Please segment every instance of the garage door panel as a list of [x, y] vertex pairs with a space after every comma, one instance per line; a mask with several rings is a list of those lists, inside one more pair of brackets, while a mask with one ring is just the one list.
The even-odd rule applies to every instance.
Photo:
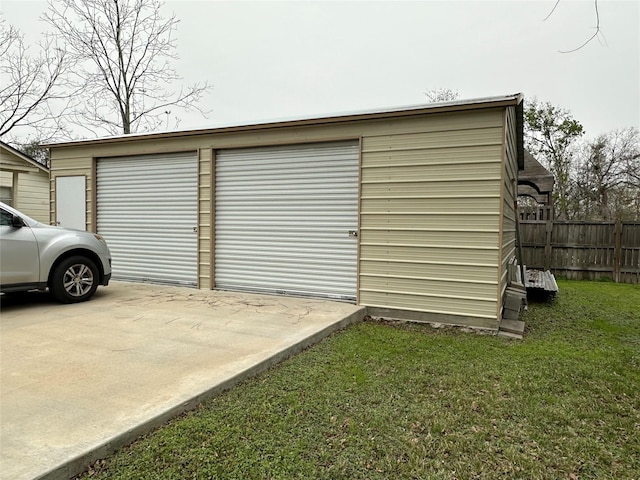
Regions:
[[230, 289], [281, 294], [304, 295], [308, 296], [310, 293], [307, 284], [313, 283], [316, 290], [324, 292], [322, 296], [327, 298], [331, 298], [331, 291], [336, 298], [342, 298], [341, 294], [346, 289], [350, 288], [350, 282], [337, 282], [330, 278], [320, 279], [317, 275], [307, 274], [300, 274], [297, 278], [292, 278], [289, 271], [280, 272], [275, 271], [270, 274], [270, 283], [266, 284], [252, 274], [239, 274], [234, 277], [234, 281], [227, 284], [225, 288]]
[[348, 234], [358, 227], [358, 206], [359, 142], [340, 142], [328, 144], [225, 150], [216, 153], [216, 192], [215, 285], [219, 288], [308, 295], [355, 300], [357, 240]]
[[[311, 266], [328, 270], [338, 270], [341, 265], [341, 258], [344, 268], [351, 268], [350, 256], [334, 257], [328, 266], [325, 255], [314, 255], [317, 250], [300, 250], [293, 252], [289, 250], [264, 249], [263, 252], [256, 252], [252, 254], [247, 254], [245, 250], [237, 250], [231, 250], [224, 255], [220, 255], [220, 260], [226, 262], [225, 267], [231, 270], [245, 264], [250, 261], [253, 267], [270, 264], [276, 268], [287, 268], [294, 267]], [[296, 276], [300, 273], [296, 271]], [[219, 267], [222, 271], [223, 266]]]
[[99, 159], [97, 165], [98, 232], [104, 235], [108, 242], [113, 256], [113, 278], [118, 279], [188, 285], [196, 286], [197, 282], [197, 235], [194, 230], [197, 225], [197, 160], [194, 153], [184, 153]]

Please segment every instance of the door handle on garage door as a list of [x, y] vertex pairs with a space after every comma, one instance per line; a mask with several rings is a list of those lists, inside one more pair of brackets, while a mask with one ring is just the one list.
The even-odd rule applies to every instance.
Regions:
[[193, 228], [193, 232], [196, 233], [198, 232], [198, 227], [196, 226], [194, 227]]
[[358, 233], [357, 230], [349, 230], [348, 233], [349, 237], [354, 237], [352, 238], [358, 237]]

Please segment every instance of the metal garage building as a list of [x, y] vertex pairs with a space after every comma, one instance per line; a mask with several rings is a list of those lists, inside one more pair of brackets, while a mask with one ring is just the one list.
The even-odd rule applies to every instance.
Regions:
[[114, 278], [266, 293], [314, 296], [351, 301], [368, 306], [372, 314], [498, 329], [501, 318], [505, 292], [512, 275], [515, 252], [515, 207], [517, 172], [523, 166], [522, 129], [522, 96], [513, 95], [352, 114], [188, 131], [123, 136], [51, 145], [52, 222], [63, 216], [57, 205], [73, 205], [86, 220], [86, 229], [104, 234], [113, 252]]

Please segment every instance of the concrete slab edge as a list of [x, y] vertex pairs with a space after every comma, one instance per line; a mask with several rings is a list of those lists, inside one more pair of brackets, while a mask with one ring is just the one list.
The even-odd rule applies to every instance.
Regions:
[[132, 428], [113, 437], [107, 441], [69, 460], [34, 478], [34, 480], [68, 480], [82, 473], [95, 462], [109, 456], [122, 447], [131, 444], [137, 439], [165, 424], [172, 419], [184, 413], [194, 409], [200, 404], [209, 399], [214, 397], [248, 379], [293, 356], [307, 348], [317, 343], [331, 334], [352, 324], [362, 321], [367, 314], [366, 307], [362, 307], [358, 310], [284, 350], [279, 352], [244, 371], [220, 383], [188, 400], [174, 406], [162, 413], [139, 424]]

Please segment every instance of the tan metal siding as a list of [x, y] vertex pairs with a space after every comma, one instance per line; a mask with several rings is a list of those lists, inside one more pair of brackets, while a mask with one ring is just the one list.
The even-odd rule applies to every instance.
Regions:
[[480, 115], [467, 114], [458, 117], [464, 128], [455, 128], [452, 117], [447, 130], [436, 129], [437, 122], [424, 119], [422, 132], [403, 133], [398, 122], [392, 135], [363, 136], [360, 257], [360, 303], [368, 306], [492, 320], [489, 326], [496, 327], [499, 248], [498, 241], [501, 209], [500, 184], [502, 177], [503, 114], [499, 111], [485, 112]]
[[208, 148], [203, 148], [199, 150], [198, 188], [198, 288], [208, 289], [212, 288], [211, 274], [212, 242], [213, 235], [212, 228], [212, 196], [213, 192], [212, 183], [212, 151]]
[[[367, 166], [371, 168], [378, 166], [384, 167], [389, 165], [391, 159], [395, 165], [402, 166], [415, 165], [420, 166], [425, 165], [444, 165], [473, 164], [486, 162], [495, 160], [495, 141], [493, 145], [477, 146], [473, 145], [469, 147], [465, 148], [459, 145], [453, 145], [443, 148], [439, 147], [433, 148], [421, 148], [397, 151], [398, 150], [390, 151], [380, 146], [375, 150], [371, 144], [367, 145], [371, 148], [366, 152], [368, 157], [368, 162]], [[424, 158], [428, 155], [428, 159]]]
[[18, 184], [17, 201], [14, 207], [37, 220], [44, 223], [49, 223], [49, 177], [47, 173], [42, 172], [34, 173], [16, 173], [18, 176]]
[[[466, 164], [454, 165], [445, 168], [441, 165], [425, 166], [399, 167], [389, 166], [386, 170], [380, 168], [363, 170], [362, 174], [364, 183], [373, 182], [409, 182], [413, 183], [422, 179], [426, 184], [437, 180], [442, 181], [456, 182], [460, 181], [480, 179], [485, 180], [493, 180], [500, 185], [500, 171], [499, 164], [491, 163], [476, 165], [472, 165]], [[460, 188], [461, 184], [451, 184], [452, 189]]]
[[457, 198], [455, 202], [452, 202], [450, 197], [440, 197], [442, 198], [428, 196], [424, 197], [399, 197], [395, 196], [392, 198], [370, 198], [366, 199], [366, 205], [369, 213], [379, 212], [383, 214], [406, 213], [439, 214], [453, 214], [457, 213], [464, 214], [470, 213], [482, 215], [483, 214], [493, 214], [499, 211], [499, 197], [466, 197], [462, 196]]
[[363, 147], [363, 153], [382, 151], [389, 151], [400, 150], [404, 151], [413, 150], [419, 150], [441, 148], [449, 148], [474, 147], [488, 145], [495, 145], [496, 141], [500, 143], [502, 132], [502, 127], [491, 127], [487, 128], [450, 131], [413, 133], [373, 136], [366, 137]]
[[[470, 282], [477, 281], [481, 283], [487, 283], [487, 279], [496, 274], [496, 269], [494, 265], [486, 265], [478, 264], [474, 265], [464, 264], [452, 264], [448, 262], [444, 262], [440, 261], [425, 261], [421, 263], [429, 270], [430, 279], [437, 279], [455, 282]], [[396, 261], [369, 259], [361, 259], [361, 268], [366, 271], [368, 275], [397, 275], [408, 278], [415, 274], [416, 264], [412, 261]]]
[[[362, 198], [397, 198], [410, 197], [421, 194], [433, 198], [450, 198], [451, 194], [452, 185], [450, 181], [444, 180], [439, 181], [430, 179], [426, 179], [418, 182], [371, 182], [362, 185]], [[483, 197], [496, 197], [495, 184], [495, 179], [484, 180], [472, 179], [465, 181], [465, 192], [459, 192], [459, 198], [470, 197], [474, 198]], [[425, 195], [425, 183], [428, 182], [428, 193]]]
[[516, 246], [516, 229], [517, 213], [515, 207], [515, 201], [517, 197], [517, 150], [516, 127], [516, 115], [514, 107], [508, 107], [505, 112], [505, 140], [504, 145], [505, 153], [505, 161], [503, 167], [503, 185], [502, 228], [500, 274], [500, 285], [499, 296], [502, 298], [510, 280], [508, 276], [509, 270], [508, 265], [515, 256]]
[[495, 232], [474, 230], [473, 235], [463, 235], [468, 231], [462, 228], [457, 231], [451, 230], [421, 229], [416, 228], [412, 229], [401, 229], [369, 228], [360, 232], [360, 238], [362, 242], [370, 244], [379, 244], [384, 245], [392, 243], [405, 244], [424, 244], [425, 238], [425, 232], [428, 232], [431, 245], [435, 247], [440, 246], [470, 248], [470, 249], [479, 248], [495, 248]]
[[[187, 135], [173, 138], [126, 141], [52, 148], [53, 175], [86, 174], [88, 190], [93, 188], [92, 158], [170, 152], [199, 149], [199, 217], [198, 278], [201, 289], [211, 286], [213, 246], [213, 177], [211, 152], [216, 149], [362, 139], [359, 253], [359, 304], [482, 319], [483, 325], [495, 326], [501, 284], [501, 257], [512, 248], [509, 243], [500, 244], [500, 229], [507, 213], [501, 193], [504, 178], [503, 161], [505, 155], [504, 106], [483, 109], [305, 126], [293, 125], [279, 128]], [[91, 228], [91, 205], [87, 205], [88, 227]], [[92, 191], [87, 192], [88, 203], [93, 203]], [[381, 291], [381, 281], [387, 291]]]
[[[366, 212], [364, 202], [361, 211], [361, 225], [366, 229], [373, 228], [406, 229], [415, 229], [429, 231], [435, 230], [437, 231], [444, 230], [452, 232], [457, 232], [462, 236], [471, 236], [477, 231], [485, 232], [490, 231], [496, 233], [494, 245], [497, 245], [500, 216], [498, 212], [479, 215], [460, 213], [455, 215], [451, 214], [426, 213], [422, 214], [403, 214], [387, 215], [377, 212]], [[499, 182], [496, 182], [496, 189], [499, 188]]]
[[[485, 249], [471, 248], [450, 248], [444, 245], [433, 247], [427, 244], [408, 246], [398, 244], [388, 245], [378, 245], [361, 242], [361, 259], [376, 260], [385, 260], [393, 262], [409, 262], [416, 266], [416, 270], [421, 271], [424, 276], [428, 273], [418, 266], [428, 263], [434, 263], [450, 265], [477, 266], [491, 266], [497, 269], [498, 251], [498, 246]], [[495, 276], [485, 278], [489, 281], [496, 282]], [[427, 233], [424, 241], [429, 241]], [[366, 274], [368, 272], [360, 272]]]
[[399, 310], [407, 310], [425, 312], [436, 314], [484, 318], [492, 320], [491, 324], [495, 324], [495, 293], [483, 300], [449, 294], [440, 296], [423, 291], [398, 292], [384, 291], [370, 291], [362, 289], [360, 295], [360, 304], [380, 308], [389, 308], [388, 305], [397, 305]]

